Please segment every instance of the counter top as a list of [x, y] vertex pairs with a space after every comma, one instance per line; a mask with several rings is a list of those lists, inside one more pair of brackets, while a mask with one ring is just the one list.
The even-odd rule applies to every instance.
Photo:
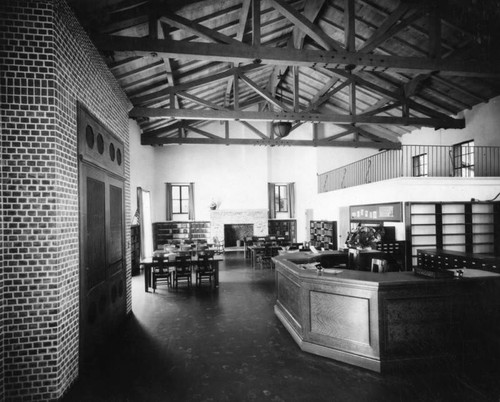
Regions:
[[421, 365], [425, 370], [434, 365], [436, 361], [447, 362], [451, 355], [459, 361], [465, 358], [468, 343], [487, 345], [485, 350], [493, 350], [500, 335], [500, 329], [490, 323], [500, 320], [500, 275], [492, 272], [466, 268], [462, 278], [431, 278], [419, 276], [412, 272], [394, 272], [378, 273], [340, 268], [334, 273], [318, 271], [313, 263], [328, 255], [332, 256], [334, 252], [322, 252], [313, 255], [299, 252], [280, 255], [273, 258], [276, 270], [276, 296], [275, 313], [300, 348], [304, 351], [376, 371], [398, 370]]
[[423, 284], [428, 285], [434, 283], [443, 282], [464, 281], [487, 278], [500, 278], [500, 274], [474, 269], [463, 269], [463, 277], [445, 278], [429, 278], [418, 276], [412, 271], [397, 272], [375, 273], [363, 271], [344, 269], [339, 273], [331, 273], [320, 271], [316, 269], [304, 268], [303, 265], [320, 260], [322, 256], [339, 254], [342, 251], [324, 251], [317, 254], [313, 254], [309, 252], [299, 252], [284, 254], [274, 257], [275, 263], [280, 262], [294, 274], [300, 276], [301, 278], [318, 279], [326, 281], [333, 281], [358, 283], [362, 282], [377, 287], [381, 287], [388, 285]]

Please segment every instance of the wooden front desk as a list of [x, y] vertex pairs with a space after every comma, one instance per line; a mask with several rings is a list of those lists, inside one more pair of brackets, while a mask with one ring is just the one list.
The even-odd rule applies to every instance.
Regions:
[[376, 273], [344, 269], [339, 274], [319, 273], [313, 269], [302, 269], [302, 259], [293, 254], [275, 257], [277, 296], [275, 313], [302, 350], [379, 372], [456, 357], [467, 351], [465, 345], [485, 345], [489, 342], [498, 342], [499, 336], [498, 321], [500, 309], [500, 274], [467, 268], [464, 279], [431, 279], [419, 277], [412, 272], [398, 272]]

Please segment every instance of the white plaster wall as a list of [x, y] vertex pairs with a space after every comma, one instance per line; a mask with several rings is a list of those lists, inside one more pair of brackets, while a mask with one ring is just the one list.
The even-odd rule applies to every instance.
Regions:
[[156, 171], [155, 156], [154, 148], [150, 146], [142, 146], [140, 143], [140, 129], [134, 120], [129, 120], [130, 156], [130, 191], [131, 207], [130, 212], [133, 216], [137, 208], [137, 188], [140, 187], [151, 192], [152, 198], [156, 189], [156, 185], [154, 172]]
[[411, 133], [402, 136], [401, 141], [403, 145], [418, 145], [422, 144], [433, 145], [451, 145], [465, 141], [474, 140], [476, 145], [481, 146], [500, 146], [500, 97], [496, 97], [487, 103], [483, 103], [461, 113], [459, 117], [465, 117], [466, 123], [466, 127], [461, 130], [453, 129], [443, 130], [445, 129], [436, 130], [427, 128], [420, 130], [416, 130]]
[[[153, 197], [154, 210], [153, 215], [153, 221], [165, 221], [166, 194], [165, 183], [170, 182], [195, 182], [195, 220], [210, 220], [210, 212], [209, 205], [212, 200], [220, 204], [219, 209], [267, 209], [267, 190], [268, 174], [267, 147], [262, 146], [230, 145], [171, 145], [155, 148], [155, 157], [156, 163], [155, 176], [156, 190]], [[254, 134], [238, 122], [230, 122], [229, 126], [231, 137], [244, 138], [257, 138]], [[202, 128], [203, 130], [223, 137], [225, 132], [225, 126], [216, 121]], [[265, 123], [256, 122], [252, 124], [263, 132], [267, 132]]]
[[[297, 221], [297, 240], [302, 241], [306, 240], [309, 229], [306, 217], [306, 210], [312, 207], [317, 191], [316, 158], [316, 148], [310, 147], [273, 147], [269, 149], [269, 182], [285, 183], [290, 182], [295, 182], [295, 218]], [[292, 133], [287, 139], [298, 139], [307, 135], [312, 128], [310, 124], [305, 124]]]

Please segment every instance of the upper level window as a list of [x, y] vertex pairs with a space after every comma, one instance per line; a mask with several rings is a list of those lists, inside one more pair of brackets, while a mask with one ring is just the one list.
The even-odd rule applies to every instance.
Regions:
[[416, 177], [427, 177], [428, 175], [428, 157], [427, 153], [423, 153], [425, 154], [418, 155], [413, 157], [413, 176]]
[[275, 194], [275, 211], [278, 212], [288, 212], [288, 192], [287, 185], [276, 185], [274, 186]]
[[172, 184], [172, 212], [175, 214], [189, 214], [189, 185], [184, 185]]
[[474, 140], [469, 141], [453, 145], [453, 159], [454, 177], [474, 177]]

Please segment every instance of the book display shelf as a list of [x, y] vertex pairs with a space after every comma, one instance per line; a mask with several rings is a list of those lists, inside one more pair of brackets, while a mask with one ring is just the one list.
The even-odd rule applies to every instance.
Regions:
[[310, 221], [310, 244], [315, 247], [319, 249], [323, 248], [326, 250], [337, 250], [337, 221], [314, 221]]
[[181, 243], [185, 241], [204, 242], [209, 242], [210, 230], [210, 222], [206, 221], [187, 221], [183, 222], [179, 221], [169, 221], [165, 222], [157, 222], [153, 223], [153, 241], [155, 249], [156, 249], [158, 245], [170, 243]]
[[411, 254], [411, 265], [417, 266], [418, 249], [434, 249], [452, 252], [496, 256], [500, 256], [500, 202], [420, 202], [406, 204], [406, 234]]
[[268, 221], [268, 231], [269, 235], [283, 236], [287, 237], [288, 241], [292, 243], [297, 243], [297, 224], [295, 219], [274, 219]]

